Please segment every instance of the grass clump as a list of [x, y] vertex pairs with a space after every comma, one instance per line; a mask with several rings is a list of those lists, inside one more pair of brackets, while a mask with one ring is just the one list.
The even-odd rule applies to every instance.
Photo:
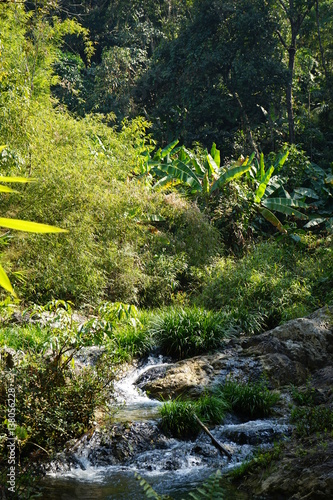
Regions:
[[230, 405], [231, 409], [242, 416], [253, 418], [260, 418], [268, 416], [271, 412], [273, 407], [279, 399], [280, 395], [272, 392], [268, 389], [264, 381], [253, 383], [241, 383], [231, 380], [226, 382], [224, 386], [219, 389], [218, 393], [223, 395], [225, 399]]
[[197, 401], [185, 401], [177, 400], [166, 402], [161, 409], [161, 428], [163, 432], [178, 438], [189, 438], [194, 437], [200, 432], [200, 427], [195, 417], [195, 415], [203, 422], [207, 424], [220, 424], [223, 420], [226, 412], [230, 408], [228, 403], [222, 397], [218, 397], [208, 393], [200, 397]]
[[188, 401], [182, 401], [176, 400], [174, 401], [170, 401], [164, 404], [161, 409], [161, 428], [164, 433], [177, 438], [190, 438], [198, 434], [200, 428], [194, 416], [195, 414], [195, 403]]
[[223, 327], [223, 318], [222, 314], [195, 307], [191, 308], [189, 307], [179, 308], [175, 307], [162, 312], [154, 318], [150, 324], [149, 329], [157, 344], [165, 355], [169, 355], [177, 359], [182, 359], [190, 357], [218, 348], [221, 344], [226, 335], [225, 329]]

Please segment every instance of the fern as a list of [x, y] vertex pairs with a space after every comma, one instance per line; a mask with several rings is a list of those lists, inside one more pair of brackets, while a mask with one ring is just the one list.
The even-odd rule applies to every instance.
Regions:
[[160, 495], [154, 490], [150, 484], [137, 473], [135, 473], [135, 477], [139, 482], [140, 486], [142, 487], [144, 492], [145, 492], [146, 498], [157, 500], [173, 500], [170, 496], [164, 495]]
[[[224, 497], [223, 490], [220, 484], [221, 472], [218, 470], [215, 474], [211, 475], [208, 479], [203, 485], [199, 487], [193, 492], [189, 493], [189, 498], [196, 500], [223, 500]], [[165, 495], [160, 495], [154, 490], [150, 484], [137, 473], [135, 473], [135, 477], [139, 482], [140, 485], [143, 489], [147, 498], [157, 500], [172, 500], [172, 497]]]
[[221, 484], [220, 486], [221, 473], [218, 469], [215, 474], [211, 475], [208, 479], [203, 485], [199, 487], [193, 492], [189, 493], [189, 497], [195, 500], [223, 500], [224, 494]]

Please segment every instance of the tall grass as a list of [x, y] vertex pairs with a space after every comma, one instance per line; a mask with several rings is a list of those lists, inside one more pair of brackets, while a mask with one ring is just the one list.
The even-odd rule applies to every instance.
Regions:
[[148, 326], [149, 331], [164, 354], [169, 355], [177, 359], [182, 359], [209, 351], [220, 347], [228, 334], [224, 326], [225, 319], [223, 314], [214, 312], [196, 307], [172, 307], [156, 315]]

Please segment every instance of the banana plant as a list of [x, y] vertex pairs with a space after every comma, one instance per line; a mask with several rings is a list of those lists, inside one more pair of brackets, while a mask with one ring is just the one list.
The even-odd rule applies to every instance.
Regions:
[[[39, 233], [54, 233], [67, 232], [67, 230], [53, 226], [24, 220], [0, 217], [0, 227], [28, 232]], [[16, 298], [16, 294], [5, 271], [0, 264], [0, 286], [10, 293]], [[37, 179], [18, 177], [0, 176], [0, 183], [30, 183], [35, 181]], [[0, 184], [0, 192], [11, 193], [18, 192], [13, 189], [2, 184]], [[6, 146], [0, 146], [0, 152], [6, 148]]]
[[158, 179], [153, 188], [178, 184], [187, 184], [191, 189], [191, 193], [195, 194], [199, 193], [205, 196], [209, 196], [213, 192], [229, 182], [241, 176], [250, 170], [254, 158], [254, 154], [245, 160], [239, 160], [229, 167], [221, 167], [220, 162], [220, 153], [214, 142], [210, 152], [205, 152], [204, 162], [201, 162], [195, 154], [183, 146], [177, 147], [179, 141], [175, 140], [164, 148], [157, 151], [152, 158], [147, 154], [146, 172]]
[[[291, 197], [289, 193], [284, 189], [282, 180], [277, 177], [272, 177], [274, 170], [279, 171], [287, 159], [289, 152], [287, 152], [282, 156], [277, 159], [275, 165], [270, 167], [266, 172], [264, 161], [264, 156], [261, 152], [259, 164], [250, 172], [254, 177], [256, 173], [259, 180], [254, 195], [254, 205], [257, 210], [262, 216], [282, 233], [287, 233], [281, 222], [273, 212], [278, 212], [287, 215], [291, 215], [300, 219], [307, 219], [308, 217], [296, 208], [308, 208], [307, 204], [297, 199]], [[280, 190], [284, 196], [273, 197], [272, 195]]]

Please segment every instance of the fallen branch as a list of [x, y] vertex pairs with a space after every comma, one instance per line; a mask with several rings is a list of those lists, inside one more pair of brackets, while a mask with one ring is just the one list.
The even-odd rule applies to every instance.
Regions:
[[208, 429], [203, 423], [197, 416], [198, 415], [194, 414], [194, 418], [195, 418], [197, 422], [203, 430], [211, 439], [213, 445], [223, 454], [224, 454], [230, 459], [232, 458], [232, 454], [220, 443], [217, 441]]

